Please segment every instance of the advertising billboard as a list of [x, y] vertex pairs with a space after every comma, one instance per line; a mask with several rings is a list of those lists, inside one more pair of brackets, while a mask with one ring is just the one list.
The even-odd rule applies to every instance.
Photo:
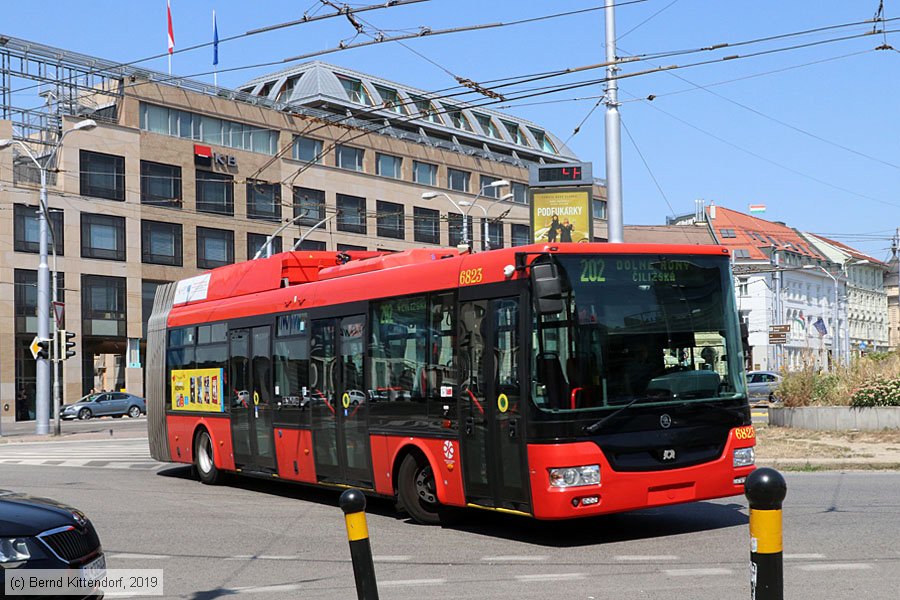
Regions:
[[223, 369], [203, 369], [171, 370], [171, 406], [172, 410], [179, 411], [224, 412], [225, 408]]
[[534, 243], [591, 242], [593, 230], [591, 204], [591, 188], [569, 189], [533, 189], [531, 205], [531, 229]]

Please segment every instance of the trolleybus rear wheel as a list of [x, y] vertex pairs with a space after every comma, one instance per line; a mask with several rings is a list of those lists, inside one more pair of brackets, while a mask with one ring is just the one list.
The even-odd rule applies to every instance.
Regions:
[[213, 446], [209, 433], [205, 430], [201, 430], [196, 437], [194, 448], [194, 462], [199, 478], [202, 483], [211, 485], [216, 483], [219, 477], [219, 473], [214, 461]]
[[398, 493], [401, 504], [409, 515], [416, 521], [422, 524], [431, 525], [440, 524], [440, 515], [433, 470], [425, 459], [418, 460], [414, 455], [407, 455], [402, 461], [398, 475]]

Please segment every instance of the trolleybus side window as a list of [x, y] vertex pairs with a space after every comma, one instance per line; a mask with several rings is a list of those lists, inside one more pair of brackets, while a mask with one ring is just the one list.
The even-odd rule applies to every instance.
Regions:
[[442, 293], [385, 300], [372, 305], [372, 327], [370, 351], [369, 396], [372, 400], [372, 414], [377, 418], [391, 416], [406, 416], [420, 423], [428, 416], [438, 420], [455, 413], [456, 364], [454, 359], [455, 309], [453, 293]]
[[424, 383], [426, 378], [425, 374], [427, 337], [426, 326], [427, 297], [423, 295], [389, 300], [373, 303], [372, 318], [370, 396], [374, 403], [389, 401], [421, 404], [415, 412], [424, 416], [426, 412], [424, 403], [426, 399]]

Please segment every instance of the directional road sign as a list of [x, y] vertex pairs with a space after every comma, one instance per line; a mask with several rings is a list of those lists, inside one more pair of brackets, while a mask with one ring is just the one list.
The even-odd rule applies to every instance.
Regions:
[[35, 360], [38, 358], [38, 354], [41, 349], [40, 344], [41, 341], [51, 341], [35, 336], [29, 347], [29, 348]]
[[789, 333], [792, 327], [788, 324], [774, 324], [769, 326], [769, 333]]
[[774, 333], [770, 332], [768, 338], [769, 340], [769, 344], [786, 344], [787, 333]]

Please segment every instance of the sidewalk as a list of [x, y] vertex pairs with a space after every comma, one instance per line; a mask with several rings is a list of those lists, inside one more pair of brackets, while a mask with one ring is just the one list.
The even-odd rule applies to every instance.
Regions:
[[53, 436], [53, 422], [50, 426], [51, 435], [36, 435], [34, 431], [35, 427], [33, 422], [17, 423], [10, 423], [4, 422], [0, 431], [0, 445], [33, 442], [69, 441], [82, 440], [147, 438], [146, 419], [141, 419], [142, 426], [129, 421], [103, 419], [86, 422], [63, 422], [60, 436]]

